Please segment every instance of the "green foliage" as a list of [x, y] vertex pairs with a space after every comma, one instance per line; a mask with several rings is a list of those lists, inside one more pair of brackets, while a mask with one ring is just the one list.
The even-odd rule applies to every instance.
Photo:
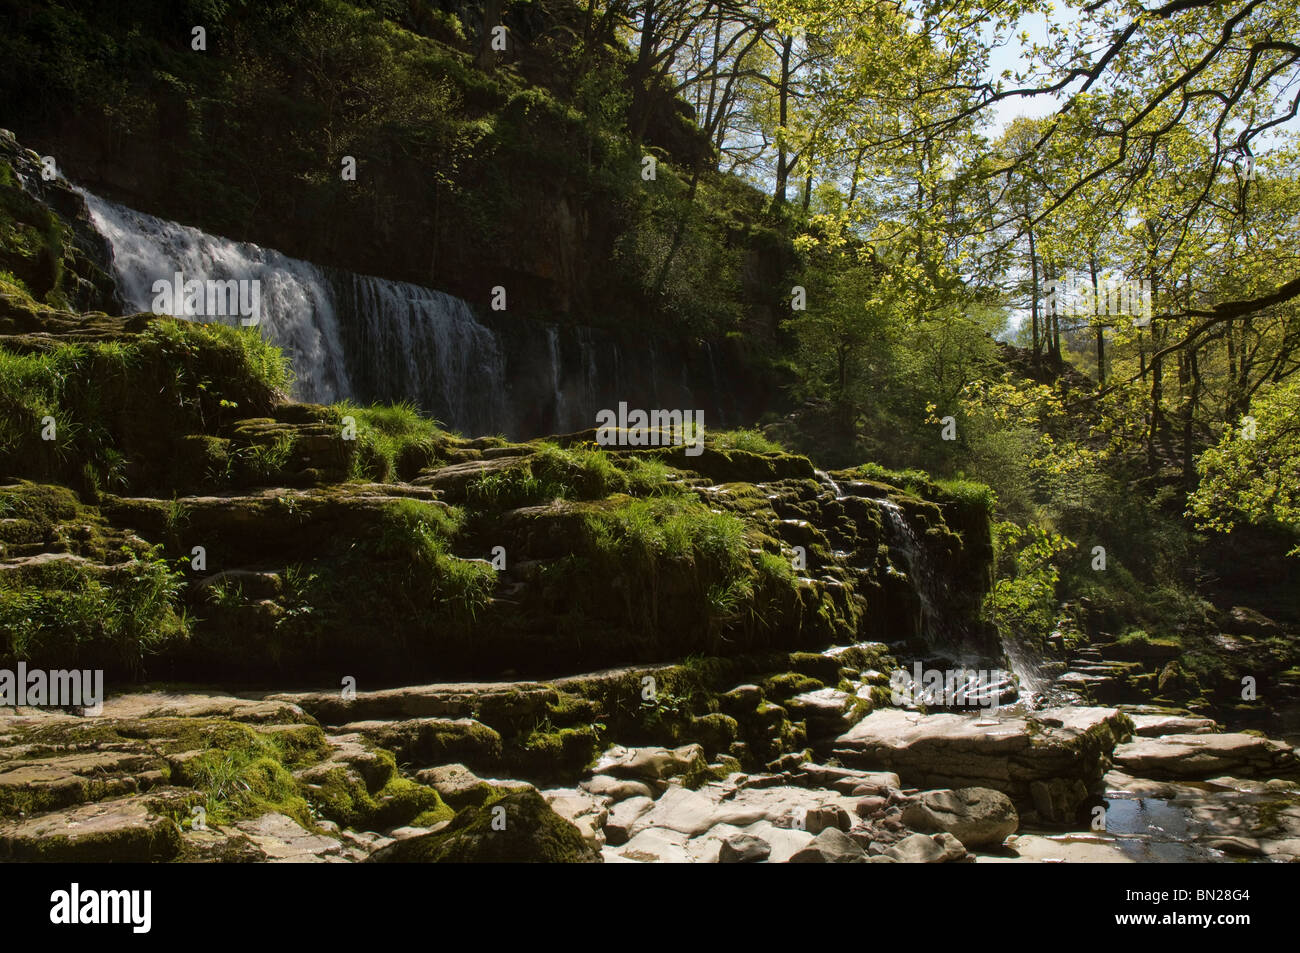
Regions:
[[494, 511], [547, 503], [557, 499], [586, 500], [599, 499], [615, 493], [625, 493], [642, 496], [658, 492], [664, 488], [672, 471], [665, 463], [648, 454], [614, 454], [601, 449], [579, 446], [564, 448], [549, 442], [542, 442], [537, 451], [509, 468], [485, 474], [470, 482], [466, 488], [467, 501], [474, 507]]
[[120, 341], [60, 344], [48, 350], [19, 352], [0, 348], [0, 465], [12, 473], [81, 485], [85, 467], [91, 467], [96, 486], [112, 488], [157, 486], [168, 474], [156, 464], [171, 457], [174, 435], [214, 430], [237, 409], [252, 414], [268, 410], [272, 402], [283, 397], [291, 381], [285, 357], [252, 329], [160, 319], [151, 321], [142, 334]]
[[405, 598], [417, 605], [437, 607], [445, 625], [455, 630], [470, 624], [487, 603], [495, 582], [495, 573], [489, 565], [456, 557], [449, 552], [449, 542], [459, 529], [464, 517], [458, 510], [411, 500], [403, 500], [385, 510], [375, 553], [382, 558], [400, 560], [397, 579], [406, 579]]
[[10, 669], [19, 659], [34, 667], [60, 668], [67, 667], [100, 668], [119, 676], [139, 677], [150, 657], [188, 637], [189, 624], [179, 609], [179, 595], [183, 582], [182, 573], [168, 564], [157, 547], [142, 555], [124, 553], [125, 559], [101, 573], [77, 561], [51, 561], [37, 571], [24, 574], [7, 573], [0, 578], [0, 659]]
[[282, 732], [263, 732], [237, 723], [228, 723], [206, 737], [204, 751], [185, 761], [178, 780], [194, 788], [202, 798], [208, 824], [225, 824], [238, 819], [274, 812], [287, 814], [310, 829], [315, 828], [315, 817], [290, 769], [318, 759], [325, 745], [318, 729], [308, 729], [304, 726]]
[[709, 431], [706, 435], [707, 444], [726, 449], [738, 449], [758, 453], [781, 453], [786, 451], [780, 444], [768, 438], [757, 428], [750, 429], [738, 429], [727, 431]]
[[374, 404], [366, 408], [344, 400], [331, 406], [341, 424], [350, 416], [356, 428], [356, 451], [352, 456], [352, 475], [354, 479], [386, 482], [412, 478], [421, 469], [434, 463], [447, 438], [440, 422], [422, 415], [410, 401], [393, 404]]
[[1025, 529], [1006, 521], [994, 524], [994, 539], [997, 562], [997, 575], [993, 588], [986, 598], [986, 609], [999, 631], [1041, 640], [1051, 631], [1056, 619], [1058, 570], [1057, 561], [1061, 555], [1074, 547], [1074, 543], [1057, 534], [1046, 531], [1034, 524]]
[[1289, 555], [1300, 556], [1300, 428], [1295, 421], [1300, 404], [1300, 377], [1293, 377], [1280, 384], [1266, 384], [1254, 395], [1248, 417], [1225, 428], [1219, 442], [1201, 455], [1197, 465], [1202, 482], [1188, 500], [1188, 512], [1201, 527], [1222, 532], [1229, 532], [1239, 522], [1282, 527], [1298, 540]]

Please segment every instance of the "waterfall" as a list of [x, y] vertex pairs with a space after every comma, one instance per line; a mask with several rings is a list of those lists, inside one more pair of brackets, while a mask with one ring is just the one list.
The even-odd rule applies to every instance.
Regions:
[[[108, 242], [118, 291], [128, 312], [154, 311], [156, 281], [213, 282], [256, 282], [260, 293], [258, 331], [287, 354], [295, 373], [294, 398], [322, 404], [347, 399], [363, 403], [409, 401], [450, 428], [469, 435], [502, 434], [513, 440], [594, 426], [596, 412], [624, 400], [632, 406], [703, 409], [716, 427], [730, 417], [718, 400], [724, 392], [708, 345], [668, 349], [655, 337], [544, 323], [502, 312], [477, 316], [466, 301], [427, 287], [320, 266], [255, 244], [231, 240], [130, 209], [73, 186], [85, 201], [93, 225]], [[239, 324], [241, 314], [184, 314], [184, 296], [162, 309], [180, 318]], [[659, 371], [666, 361], [682, 368], [680, 374], [661, 379]], [[693, 385], [702, 377], [703, 394]]]
[[838, 483], [825, 471], [818, 469], [813, 472], [817, 479], [833, 493], [834, 500], [842, 500], [846, 498]]
[[389, 402], [409, 400], [450, 426], [474, 435], [508, 430], [504, 358], [497, 336], [477, 321], [469, 305], [461, 299], [423, 286], [343, 272], [332, 272], [333, 282], [349, 316], [345, 337], [348, 365], [366, 400]]
[[923, 542], [914, 531], [901, 507], [891, 500], [883, 499], [877, 501], [885, 515], [890, 528], [891, 544], [900, 551], [907, 565], [907, 571], [920, 602], [921, 612], [921, 636], [932, 649], [939, 649], [957, 661], [973, 661], [977, 659], [963, 645], [965, 633], [954, 630], [953, 622], [940, 608], [947, 602], [946, 584], [935, 572]]
[[554, 404], [553, 416], [554, 422], [553, 429], [557, 432], [562, 432], [566, 429], [565, 406], [565, 401], [561, 385], [562, 373], [562, 359], [558, 328], [552, 326], [547, 329], [548, 346], [551, 368], [551, 385]]
[[[477, 321], [467, 302], [418, 285], [328, 269], [249, 243], [237, 242], [129, 209], [80, 189], [95, 227], [110, 243], [116, 280], [129, 311], [153, 311], [153, 283], [181, 271], [185, 280], [256, 280], [261, 285], [260, 329], [267, 339], [285, 351], [296, 373], [295, 397], [320, 404], [347, 398], [368, 402], [410, 400], [448, 425], [478, 434], [503, 430], [506, 419], [504, 361], [496, 335]], [[239, 314], [212, 318], [230, 324], [239, 324]], [[182, 302], [174, 301], [170, 313], [184, 318]]]
[[[344, 359], [334, 297], [322, 271], [313, 265], [252, 244], [227, 240], [193, 228], [140, 213], [79, 189], [96, 228], [110, 244], [119, 291], [129, 311], [153, 311], [153, 283], [160, 279], [171, 282], [174, 272], [183, 272], [185, 279], [258, 280], [261, 287], [261, 325], [266, 338], [287, 352], [297, 377], [297, 396], [305, 400], [327, 403], [353, 394]], [[182, 302], [173, 301], [171, 314], [184, 318]], [[239, 324], [238, 314], [217, 319], [229, 324]]]

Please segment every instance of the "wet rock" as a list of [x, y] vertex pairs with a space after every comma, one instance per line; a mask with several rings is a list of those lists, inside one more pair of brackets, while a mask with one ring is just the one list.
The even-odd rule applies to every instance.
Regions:
[[1207, 846], [1235, 856], [1254, 857], [1265, 855], [1265, 850], [1258, 840], [1249, 837], [1227, 836], [1210, 838], [1207, 842]]
[[1141, 737], [1156, 737], [1175, 734], [1206, 734], [1215, 732], [1218, 726], [1213, 719], [1187, 716], [1132, 713], [1130, 717], [1134, 724], [1136, 734]]
[[1037, 782], [1067, 781], [1054, 789], [1061, 795], [1074, 791], [1075, 803], [1052, 802], [1053, 813], [1043, 819], [1054, 822], [1072, 821], [1074, 812], [1090, 786], [1099, 782], [1109, 766], [1109, 757], [1117, 742], [1131, 733], [1131, 721], [1116, 709], [1083, 707], [1053, 709], [1026, 715], [1003, 715], [993, 720], [985, 714], [923, 714], [897, 709], [877, 709], [835, 741], [834, 753], [842, 762], [870, 769], [895, 771], [906, 783], [924, 787], [986, 787], [1003, 792], [1019, 805], [1032, 806], [1031, 786]]
[[1268, 637], [1282, 634], [1283, 628], [1277, 623], [1261, 613], [1248, 607], [1234, 606], [1221, 619], [1220, 624], [1224, 632], [1233, 634]]
[[1088, 786], [1078, 778], [1054, 778], [1032, 781], [1029, 786], [1030, 800], [1038, 818], [1046, 822], [1067, 825], [1074, 820], [1078, 810], [1088, 797]]
[[995, 856], [978, 855], [976, 863], [1014, 863], [1019, 862], [1042, 863], [1134, 863], [1133, 858], [1128, 856], [1113, 839], [1105, 839], [1090, 835], [1069, 835], [1054, 837], [1020, 834], [1007, 839], [1004, 853]]

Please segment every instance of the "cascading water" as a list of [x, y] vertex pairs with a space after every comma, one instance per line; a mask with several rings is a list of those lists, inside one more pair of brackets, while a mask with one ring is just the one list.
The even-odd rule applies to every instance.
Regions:
[[908, 521], [902, 508], [891, 500], [883, 499], [877, 501], [885, 515], [889, 526], [891, 544], [901, 552], [915, 591], [919, 599], [921, 616], [921, 636], [930, 648], [957, 662], [976, 664], [982, 657], [965, 644], [967, 633], [957, 626], [941, 608], [949, 602], [948, 584], [935, 572], [925, 546]]
[[815, 475], [820, 482], [832, 492], [836, 500], [843, 500], [845, 496], [840, 487], [832, 477], [825, 471], [819, 469], [814, 471]]
[[[426, 287], [319, 266], [258, 245], [227, 239], [130, 209], [79, 188], [94, 225], [109, 243], [119, 294], [130, 311], [160, 310], [178, 317], [238, 324], [245, 315], [185, 312], [185, 296], [159, 303], [154, 283], [214, 282], [257, 282], [260, 300], [258, 327], [264, 336], [287, 353], [296, 374], [295, 397], [320, 404], [349, 398], [363, 403], [409, 401], [450, 427], [470, 435], [501, 433], [518, 440], [593, 427], [599, 410], [627, 401], [632, 407], [707, 410], [710, 426], [723, 426], [738, 403], [733, 387], [722, 388], [712, 351], [704, 344], [679, 345], [648, 336], [537, 322], [510, 314], [476, 315], [466, 301]], [[660, 379], [659, 367], [680, 367], [680, 380]]]
[[547, 330], [548, 343], [551, 362], [551, 382], [554, 404], [555, 430], [565, 430], [565, 399], [561, 384], [562, 368], [562, 357], [558, 329], [550, 326]]
[[[353, 393], [344, 359], [334, 297], [322, 271], [313, 265], [252, 244], [230, 241], [187, 226], [146, 215], [80, 190], [95, 226], [111, 245], [118, 288], [129, 310], [152, 311], [155, 300], [154, 283], [161, 280], [171, 283], [176, 272], [181, 272], [186, 280], [256, 280], [260, 283], [261, 324], [268, 339], [288, 353], [295, 371], [300, 398], [326, 403]], [[170, 313], [184, 318], [183, 301], [171, 301]], [[224, 323], [239, 324], [239, 314], [216, 318]]]
[[[129, 209], [80, 190], [96, 227], [110, 243], [119, 290], [130, 309], [153, 311], [155, 282], [180, 272], [185, 280], [256, 280], [260, 286], [260, 325], [266, 337], [289, 355], [297, 379], [295, 387], [299, 399], [325, 403], [358, 396], [371, 400], [411, 400], [448, 423], [477, 433], [500, 429], [504, 417], [504, 363], [495, 334], [478, 323], [465, 301], [418, 285], [330, 270], [253, 244], [233, 241]], [[172, 301], [170, 313], [184, 318], [183, 301]], [[224, 323], [238, 324], [241, 315], [211, 316]], [[344, 327], [340, 313], [349, 316]]]
[[331, 272], [332, 282], [350, 317], [344, 333], [348, 366], [360, 392], [370, 400], [389, 401], [411, 400], [442, 421], [466, 432], [478, 434], [503, 430], [509, 413], [506, 405], [505, 362], [497, 336], [477, 321], [467, 302], [441, 292], [412, 284], [341, 272]]
[[923, 619], [923, 635], [929, 639], [933, 634], [932, 622], [936, 618], [933, 574], [930, 570], [929, 561], [922, 544], [909, 524], [901, 507], [891, 500], [880, 500], [879, 504], [890, 526], [892, 542], [902, 553], [921, 604]]

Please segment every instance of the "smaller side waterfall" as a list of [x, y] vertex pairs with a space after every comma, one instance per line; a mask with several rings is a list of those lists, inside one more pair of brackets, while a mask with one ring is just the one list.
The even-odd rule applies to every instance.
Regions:
[[908, 573], [920, 602], [921, 622], [921, 636], [929, 647], [957, 661], [974, 661], [978, 658], [964, 645], [966, 633], [941, 608], [948, 603], [948, 586], [935, 570], [924, 543], [917, 535], [900, 506], [891, 500], [877, 500], [886, 518], [891, 546], [901, 553]]
[[826, 471], [820, 470], [815, 470], [814, 473], [818, 480], [832, 492], [836, 500], [840, 500], [845, 499], [845, 495], [838, 484]]

